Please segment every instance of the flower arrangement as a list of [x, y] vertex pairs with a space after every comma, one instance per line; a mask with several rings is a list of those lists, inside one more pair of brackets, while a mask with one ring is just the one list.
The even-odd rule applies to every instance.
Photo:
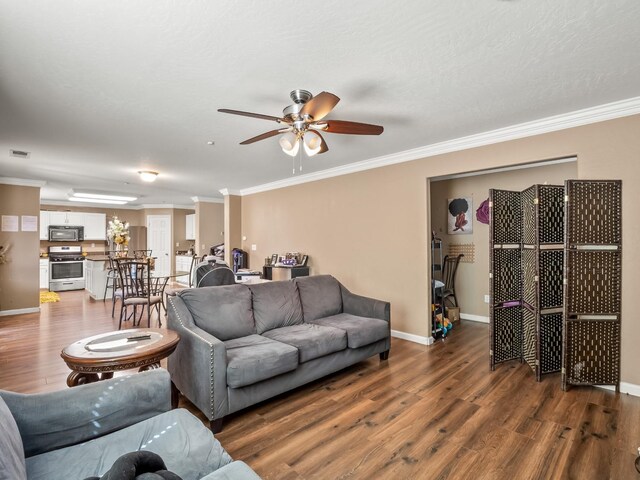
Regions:
[[108, 225], [107, 234], [110, 241], [114, 243], [119, 249], [124, 245], [128, 245], [129, 241], [129, 222], [123, 222], [116, 217], [118, 216], [114, 216], [109, 222]]

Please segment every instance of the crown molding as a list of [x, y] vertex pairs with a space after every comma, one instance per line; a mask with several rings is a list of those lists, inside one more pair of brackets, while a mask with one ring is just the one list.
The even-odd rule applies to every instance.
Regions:
[[568, 163], [577, 162], [577, 156], [571, 156], [550, 160], [546, 160], [514, 165], [510, 165], [505, 167], [492, 168], [484, 170], [447, 175], [429, 178], [432, 181], [439, 181], [463, 178], [488, 174], [493, 174], [502, 172], [546, 166]]
[[640, 114], [640, 97], [632, 98], [566, 113], [472, 135], [458, 138], [349, 164], [337, 167], [243, 189], [238, 192], [243, 196], [287, 187], [358, 172], [397, 164], [449, 153], [543, 134], [633, 115]]
[[25, 179], [10, 177], [0, 177], [0, 184], [12, 185], [19, 186], [38, 187], [42, 187], [46, 185], [46, 181], [37, 180]]
[[240, 190], [231, 189], [227, 188], [225, 188], [218, 191], [224, 196], [226, 196], [233, 195], [240, 196], [242, 195], [242, 191]]
[[224, 203], [224, 199], [219, 198], [215, 197], [209, 197], [195, 196], [190, 199], [195, 203], [205, 202], [208, 203]]

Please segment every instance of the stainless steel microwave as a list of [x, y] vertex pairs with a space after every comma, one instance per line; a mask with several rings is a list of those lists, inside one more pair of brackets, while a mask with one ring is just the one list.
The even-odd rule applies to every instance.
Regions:
[[84, 226], [73, 226], [63, 225], [61, 226], [49, 226], [49, 242], [75, 242], [84, 241]]

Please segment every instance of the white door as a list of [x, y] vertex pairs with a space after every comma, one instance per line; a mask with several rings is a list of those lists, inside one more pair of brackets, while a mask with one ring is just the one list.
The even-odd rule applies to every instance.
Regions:
[[170, 260], [171, 244], [171, 234], [172, 230], [171, 219], [170, 215], [147, 215], [147, 249], [152, 250], [152, 256], [156, 257], [154, 275], [169, 275], [171, 268]]

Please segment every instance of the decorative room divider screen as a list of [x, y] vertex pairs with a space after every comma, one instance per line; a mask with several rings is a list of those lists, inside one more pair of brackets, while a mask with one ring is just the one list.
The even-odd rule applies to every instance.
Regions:
[[562, 186], [535, 185], [521, 192], [490, 190], [491, 274], [493, 290], [491, 323], [492, 327], [491, 366], [493, 370], [496, 363], [517, 358], [526, 361], [534, 372], [539, 382], [543, 374], [560, 371], [562, 356], [563, 241], [564, 229], [564, 190]]
[[521, 192], [490, 189], [490, 366], [493, 371], [496, 364], [515, 359], [528, 362], [539, 382], [542, 375], [562, 370], [562, 386], [565, 390], [568, 385], [619, 384], [620, 354], [620, 296], [621, 240], [620, 205], [621, 181], [582, 181], [570, 180], [564, 186], [535, 185]]

